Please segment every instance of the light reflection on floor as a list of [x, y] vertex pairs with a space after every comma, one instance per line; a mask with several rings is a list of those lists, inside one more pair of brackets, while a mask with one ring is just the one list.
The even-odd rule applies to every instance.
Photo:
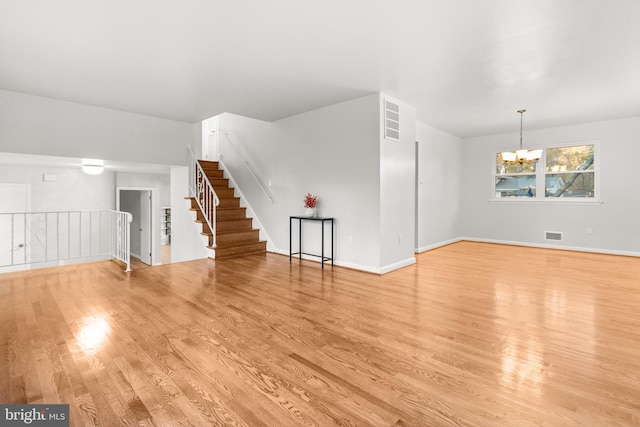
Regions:
[[83, 325], [78, 334], [77, 339], [78, 343], [86, 354], [95, 354], [100, 349], [110, 333], [111, 329], [106, 319], [102, 316], [91, 316], [93, 317], [88, 317], [83, 320]]

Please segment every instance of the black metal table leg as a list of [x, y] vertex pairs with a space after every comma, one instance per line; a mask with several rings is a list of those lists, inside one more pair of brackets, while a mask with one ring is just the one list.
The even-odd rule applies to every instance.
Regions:
[[332, 266], [334, 266], [334, 219], [331, 219], [331, 256]]
[[302, 261], [302, 220], [299, 219], [299, 257]]
[[324, 223], [326, 222], [322, 221], [321, 220], [322, 228], [321, 226], [322, 230], [321, 245], [322, 245], [321, 250], [321, 257], [322, 269], [324, 269], [324, 260], [325, 262], [324, 255]]
[[290, 263], [292, 259], [292, 224], [293, 218], [290, 218], [290, 230], [289, 237], [290, 255], [289, 253]]

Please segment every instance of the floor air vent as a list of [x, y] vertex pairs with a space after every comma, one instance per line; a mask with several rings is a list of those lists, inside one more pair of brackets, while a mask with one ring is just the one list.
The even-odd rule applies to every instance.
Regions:
[[563, 240], [563, 233], [561, 232], [554, 232], [549, 231], [545, 232], [545, 240], [552, 241], [557, 241], [562, 242]]

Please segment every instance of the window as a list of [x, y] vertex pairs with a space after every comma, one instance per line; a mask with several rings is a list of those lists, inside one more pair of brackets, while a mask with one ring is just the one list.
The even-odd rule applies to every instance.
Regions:
[[505, 164], [502, 158], [502, 154], [498, 153], [496, 157], [495, 198], [514, 197], [536, 197], [536, 163], [524, 164], [517, 163]]
[[596, 196], [596, 171], [597, 161], [595, 144], [554, 147], [550, 147], [543, 150], [543, 157], [536, 163], [518, 163], [504, 164], [501, 153], [496, 154], [494, 195], [495, 199], [518, 199], [543, 200], [577, 198], [594, 200]]
[[594, 168], [595, 154], [594, 145], [577, 146], [552, 148], [546, 149], [545, 178], [546, 184], [545, 197], [588, 197], [593, 198], [595, 195], [595, 175]]

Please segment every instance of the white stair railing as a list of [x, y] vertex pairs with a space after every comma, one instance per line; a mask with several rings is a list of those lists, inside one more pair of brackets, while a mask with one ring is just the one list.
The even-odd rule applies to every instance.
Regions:
[[111, 241], [109, 255], [121, 261], [126, 264], [126, 272], [131, 271], [130, 260], [131, 253], [130, 248], [130, 235], [131, 237], [130, 227], [132, 220], [132, 214], [127, 212], [115, 211], [108, 211], [110, 216], [111, 233], [110, 231]]
[[217, 206], [221, 204], [213, 186], [206, 175], [200, 163], [197, 159], [191, 147], [188, 147], [191, 156], [189, 186], [189, 195], [195, 199], [212, 234], [212, 243], [211, 247], [215, 249], [217, 245], [216, 242], [216, 214]]
[[130, 232], [131, 214], [125, 212], [109, 211], [59, 211], [53, 212], [0, 213], [0, 271], [7, 268], [42, 263], [59, 264], [63, 261], [73, 260], [88, 261], [109, 257], [118, 259], [127, 265], [126, 271], [130, 271]]

